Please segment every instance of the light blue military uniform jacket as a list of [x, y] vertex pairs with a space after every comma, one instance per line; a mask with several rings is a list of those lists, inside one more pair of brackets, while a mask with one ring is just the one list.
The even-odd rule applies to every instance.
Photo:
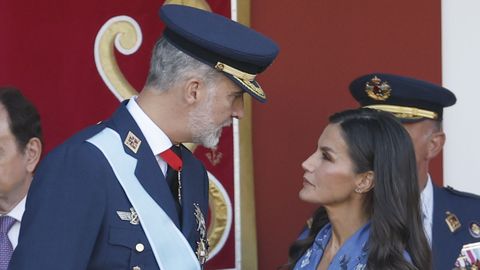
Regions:
[[179, 221], [174, 199], [156, 160], [141, 131], [127, 110], [124, 102], [109, 120], [80, 132], [50, 153], [41, 163], [35, 175], [28, 197], [20, 233], [19, 243], [14, 253], [10, 266], [10, 270], [55, 269], [67, 270], [159, 269], [142, 227], [121, 219], [116, 211], [130, 212], [131, 205], [104, 156], [96, 147], [85, 141], [108, 126], [118, 132], [123, 142], [130, 131], [142, 141], [136, 154], [124, 144], [124, 152], [138, 160], [135, 174], [147, 192], [162, 208], [185, 236], [194, 251], [201, 236], [197, 230], [194, 203], [198, 204], [205, 217], [207, 216], [208, 198], [208, 180], [205, 168], [192, 154], [188, 149], [182, 147], [183, 168], [182, 173], [182, 225]]

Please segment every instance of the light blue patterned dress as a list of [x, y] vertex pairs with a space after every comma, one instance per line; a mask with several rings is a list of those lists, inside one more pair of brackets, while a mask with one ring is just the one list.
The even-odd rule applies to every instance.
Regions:
[[[328, 270], [364, 270], [366, 267], [368, 256], [368, 242], [370, 231], [370, 222], [368, 222], [353, 234], [339, 249], [329, 265]], [[294, 270], [316, 270], [321, 260], [325, 248], [330, 240], [332, 233], [332, 228], [330, 223], [327, 223], [320, 231], [317, 235], [313, 244], [296, 263]], [[408, 253], [404, 250], [404, 258], [411, 263], [411, 259]]]
[[[361, 270], [365, 269], [368, 255], [367, 250], [367, 243], [369, 238], [370, 228], [370, 222], [369, 222], [363, 226], [344, 243], [333, 258], [328, 268], [330, 270]], [[298, 261], [293, 270], [316, 270], [323, 255], [324, 250], [330, 240], [332, 233], [332, 228], [330, 223], [329, 223], [323, 227], [317, 235], [313, 244]]]

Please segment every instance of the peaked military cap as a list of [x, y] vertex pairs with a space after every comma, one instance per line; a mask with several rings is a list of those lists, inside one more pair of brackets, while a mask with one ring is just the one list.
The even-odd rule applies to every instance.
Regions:
[[167, 40], [180, 50], [202, 62], [220, 71], [245, 91], [262, 103], [266, 101], [266, 95], [255, 78], [257, 74], [261, 73], [273, 62], [279, 51], [278, 46], [269, 38], [241, 24], [220, 15], [199, 9], [181, 5], [168, 4], [163, 6], [160, 10], [160, 16], [166, 25], [163, 35]]
[[445, 88], [432, 83], [408, 77], [390, 74], [372, 73], [360, 77], [352, 81], [349, 87], [353, 97], [364, 107], [385, 111], [392, 113], [403, 122], [413, 122], [425, 119], [442, 120], [443, 116], [443, 108], [455, 104], [456, 98], [452, 92]]

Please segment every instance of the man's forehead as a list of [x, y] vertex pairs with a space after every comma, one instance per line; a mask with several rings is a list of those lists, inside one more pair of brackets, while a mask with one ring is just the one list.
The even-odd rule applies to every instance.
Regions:
[[425, 120], [414, 122], [410, 122], [402, 123], [402, 124], [407, 131], [412, 132], [421, 132], [423, 133], [428, 131], [429, 130], [434, 129], [434, 128], [436, 124], [434, 120], [425, 119]]
[[224, 85], [226, 89], [224, 89], [224, 91], [226, 90], [227, 94], [235, 94], [235, 95], [239, 94], [246, 93], [245, 91], [236, 84], [231, 81], [231, 80], [224, 76], [222, 76], [223, 78], [221, 79], [223, 83], [227, 84], [225, 85]]

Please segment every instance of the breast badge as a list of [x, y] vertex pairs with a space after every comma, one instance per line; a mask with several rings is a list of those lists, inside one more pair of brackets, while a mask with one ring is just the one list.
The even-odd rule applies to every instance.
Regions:
[[453, 233], [458, 230], [461, 226], [461, 224], [459, 220], [455, 214], [448, 211], [446, 213], [445, 223], [446, 222], [451, 232]]
[[469, 231], [473, 238], [480, 238], [480, 222], [473, 222], [470, 224]]
[[206, 227], [205, 219], [198, 204], [194, 203], [195, 210], [194, 214], [197, 222], [197, 229], [195, 229], [199, 232], [200, 236], [200, 241], [197, 242], [197, 249], [196, 254], [199, 261], [202, 266], [207, 261], [209, 253], [209, 243], [208, 243]]
[[130, 207], [130, 212], [120, 211], [116, 211], [116, 212], [120, 219], [124, 221], [128, 221], [133, 225], [137, 225], [140, 223], [138, 215], [133, 207], [131, 209]]

